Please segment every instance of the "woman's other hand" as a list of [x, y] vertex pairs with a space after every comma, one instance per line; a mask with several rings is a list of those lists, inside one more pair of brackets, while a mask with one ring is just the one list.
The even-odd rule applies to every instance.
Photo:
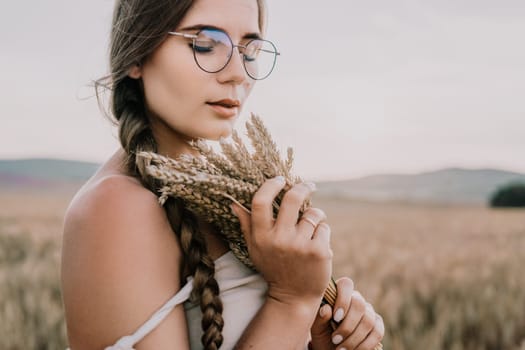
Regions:
[[[359, 292], [354, 289], [353, 281], [350, 278], [344, 277], [337, 281], [337, 298], [333, 310], [328, 304], [321, 307], [312, 327], [311, 332], [312, 337], [311, 348], [315, 350], [335, 349], [340, 350], [372, 350], [379, 344], [383, 337], [385, 329], [382, 317], [375, 312], [371, 304], [367, 302]], [[339, 324], [334, 331], [331, 326], [331, 319]]]
[[262, 275], [268, 284], [268, 296], [279, 302], [292, 305], [302, 304], [311, 307], [319, 303], [325, 290], [328, 285], [332, 269], [332, 251], [330, 247], [330, 227], [324, 222], [326, 215], [320, 209], [310, 208], [302, 214], [310, 220], [302, 220], [298, 221], [299, 211], [303, 203], [315, 190], [315, 185], [310, 183], [297, 184], [285, 193], [276, 219], [274, 219], [272, 203], [285, 185], [284, 178], [278, 177], [266, 181], [253, 197], [250, 215], [234, 204], [233, 209], [240, 221], [250, 257], [255, 266]]

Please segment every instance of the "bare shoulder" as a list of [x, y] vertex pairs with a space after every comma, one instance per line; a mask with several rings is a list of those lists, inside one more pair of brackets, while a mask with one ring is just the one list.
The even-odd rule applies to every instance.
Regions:
[[[182, 263], [182, 253], [177, 239], [170, 226], [164, 210], [158, 203], [155, 195], [140, 185], [139, 181], [123, 175], [107, 175], [90, 182], [73, 199], [65, 215], [62, 262], [62, 277], [63, 293], [70, 346], [75, 350], [102, 348], [112, 344], [122, 336], [131, 334], [151, 316], [160, 306], [180, 289], [180, 270]], [[186, 346], [184, 313], [178, 306], [163, 323], [140, 343], [139, 349], [150, 349], [161, 344]], [[170, 327], [170, 334], [162, 329]]]
[[[80, 189], [71, 202], [67, 210], [65, 218], [65, 224], [73, 224], [82, 223], [82, 221], [87, 220], [92, 224], [102, 220], [100, 215], [107, 216], [113, 216], [116, 222], [120, 219], [127, 219], [131, 220], [142, 212], [155, 215], [150, 221], [158, 220], [163, 214], [163, 209], [157, 203], [155, 195], [145, 188], [135, 179], [128, 176], [117, 174], [109, 174], [91, 180]], [[103, 222], [104, 225], [111, 225], [111, 222]], [[148, 217], [140, 219], [142, 221]]]

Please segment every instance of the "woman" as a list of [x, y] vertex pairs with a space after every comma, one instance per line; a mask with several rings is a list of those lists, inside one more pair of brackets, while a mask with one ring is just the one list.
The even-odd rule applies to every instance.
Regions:
[[[333, 315], [330, 306], [318, 307], [331, 273], [330, 229], [321, 210], [313, 207], [304, 213], [305, 220], [297, 221], [300, 204], [314, 191], [314, 184], [296, 184], [284, 197], [278, 218], [273, 220], [270, 204], [285, 184], [280, 178], [268, 180], [254, 196], [251, 216], [232, 208], [240, 220], [252, 259], [260, 274], [253, 273], [236, 260], [213, 228], [171, 198], [164, 207], [158, 205], [152, 182], [134, 157], [138, 150], [151, 150], [174, 158], [183, 153], [194, 153], [187, 141], [197, 138], [215, 140], [230, 134], [235, 121], [256, 80], [265, 78], [271, 71], [277, 54], [272, 43], [262, 40], [265, 22], [263, 1], [251, 0], [123, 0], [116, 3], [112, 28], [109, 83], [113, 115], [119, 128], [121, 147], [79, 191], [68, 208], [64, 224], [62, 279], [69, 342], [73, 350], [101, 349], [115, 343], [110, 349], [233, 349], [304, 349], [309, 339], [312, 349], [373, 349], [385, 333], [382, 320], [345, 277], [338, 282], [338, 298]], [[334, 332], [330, 325], [331, 318], [342, 323]]]

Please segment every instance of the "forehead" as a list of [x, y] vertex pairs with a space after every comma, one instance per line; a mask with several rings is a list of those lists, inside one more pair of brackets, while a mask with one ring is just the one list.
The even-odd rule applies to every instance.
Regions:
[[260, 32], [258, 21], [259, 21], [258, 5], [256, 0], [196, 0], [188, 12], [179, 25], [180, 28], [199, 24], [216, 26], [225, 30], [232, 36], [242, 37], [245, 33], [256, 33]]

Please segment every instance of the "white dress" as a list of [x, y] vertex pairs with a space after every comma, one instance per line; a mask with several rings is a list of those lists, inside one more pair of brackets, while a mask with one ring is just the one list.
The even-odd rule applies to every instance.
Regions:
[[[267, 285], [261, 275], [246, 267], [230, 251], [215, 260], [215, 277], [219, 285], [220, 295], [223, 305], [223, 311], [224, 327], [222, 332], [224, 340], [221, 349], [233, 349], [248, 324], [264, 303]], [[201, 337], [202, 333], [201, 326], [201, 313], [199, 305], [194, 305], [188, 301], [192, 288], [192, 280], [190, 277], [187, 284], [158, 310], [140, 327], [133, 334], [122, 337], [113, 345], [105, 348], [105, 350], [133, 350], [135, 345], [160, 324], [165, 317], [171, 312], [176, 305], [183, 303], [189, 330], [190, 345], [192, 350], [202, 350]]]

